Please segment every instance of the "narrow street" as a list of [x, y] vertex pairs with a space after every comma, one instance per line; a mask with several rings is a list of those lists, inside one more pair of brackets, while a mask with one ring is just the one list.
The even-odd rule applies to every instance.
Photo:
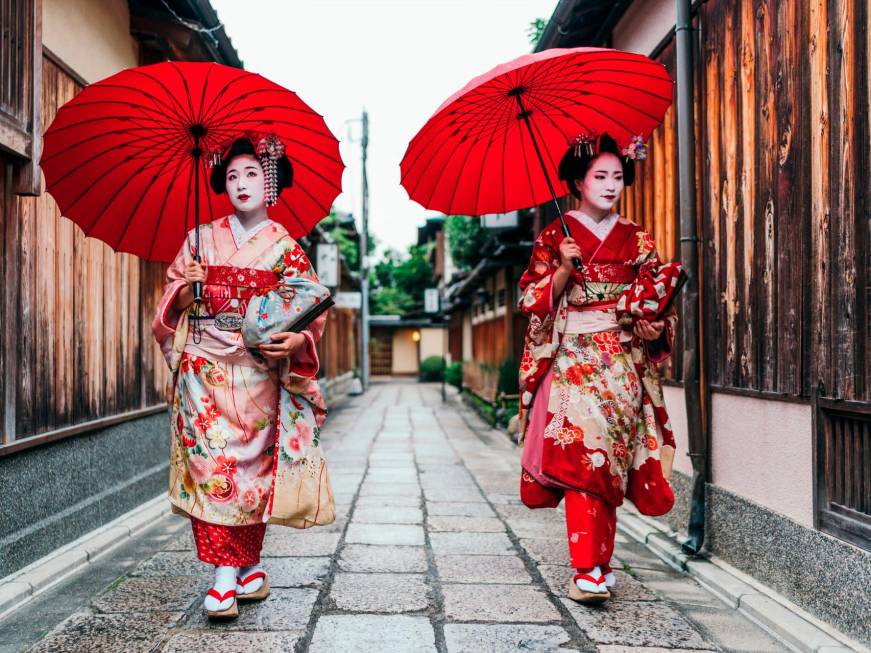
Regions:
[[553, 510], [529, 511], [518, 502], [518, 452], [504, 435], [489, 428], [456, 400], [443, 408], [439, 386], [404, 382], [376, 383], [368, 393], [344, 404], [329, 420], [322, 434], [340, 517], [334, 525], [305, 532], [270, 526], [264, 547], [273, 593], [265, 603], [241, 605], [239, 620], [216, 626], [205, 621], [199, 604], [210, 579], [207, 567], [196, 561], [187, 521], [167, 514], [134, 544], [124, 545], [0, 622], [0, 653], [27, 650], [44, 653], [61, 651], [197, 653], [218, 651], [423, 652], [601, 651], [605, 653], [675, 650], [786, 651], [766, 633], [686, 577], [674, 572], [642, 547], [618, 534], [618, 584], [613, 600], [601, 607], [583, 607], [563, 598], [570, 574], [562, 513]]

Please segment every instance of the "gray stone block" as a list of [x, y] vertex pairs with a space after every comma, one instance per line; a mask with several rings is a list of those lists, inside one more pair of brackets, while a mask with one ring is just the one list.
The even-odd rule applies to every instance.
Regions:
[[435, 560], [440, 580], [447, 583], [502, 584], [527, 584], [532, 583], [532, 579], [526, 569], [523, 562], [519, 557], [510, 555], [438, 555]]
[[340, 572], [336, 576], [329, 597], [338, 610], [353, 612], [370, 612], [393, 613], [416, 612], [426, 610], [430, 604], [430, 592], [423, 574], [383, 574], [379, 573], [369, 574]]
[[433, 552], [437, 555], [463, 554], [472, 555], [515, 555], [516, 553], [511, 542], [505, 534], [501, 533], [430, 533], [430, 540]]
[[115, 588], [98, 597], [91, 604], [95, 611], [105, 613], [137, 613], [145, 611], [157, 611], [164, 612], [185, 611], [204, 595], [209, 586], [210, 579], [206, 578], [194, 579], [186, 577], [176, 578], [154, 577], [138, 577], [124, 580]]
[[470, 585], [444, 584], [442, 587], [445, 616], [452, 621], [533, 622], [553, 622], [561, 620], [561, 615], [549, 599], [547, 594], [536, 588], [520, 585]]
[[239, 618], [225, 622], [209, 621], [203, 609], [197, 610], [185, 625], [185, 628], [194, 630], [229, 631], [301, 631], [306, 628], [315, 602], [318, 595], [318, 589], [290, 589], [274, 588], [266, 600], [254, 603], [239, 603]]
[[359, 508], [355, 509], [353, 520], [355, 524], [359, 523], [378, 524], [421, 524], [423, 521], [423, 515], [422, 511], [419, 507], [401, 506], [373, 507]]
[[427, 522], [428, 528], [434, 532], [481, 532], [479, 533], [489, 532], [500, 533], [505, 532], [505, 526], [499, 518], [451, 516], [429, 516]]
[[399, 615], [332, 615], [321, 617], [317, 623], [309, 651], [313, 653], [336, 653], [342, 651], [354, 651], [354, 653], [436, 653], [434, 630], [426, 617], [414, 617]]
[[350, 544], [395, 545], [423, 546], [425, 542], [423, 527], [418, 525], [398, 524], [383, 525], [377, 524], [358, 524], [352, 523], [348, 528], [345, 541]]
[[340, 538], [340, 533], [318, 532], [317, 527], [302, 531], [281, 527], [272, 527], [267, 530], [262, 552], [262, 557], [319, 557], [332, 555], [335, 551]]
[[495, 517], [495, 513], [486, 503], [457, 501], [427, 501], [426, 506], [428, 516], [458, 516], [481, 517]]
[[396, 572], [407, 573], [418, 572], [423, 573], [427, 571], [427, 566], [426, 550], [421, 546], [383, 546], [359, 544], [347, 544], [342, 550], [339, 562], [339, 568], [344, 571], [353, 572]]
[[448, 653], [515, 653], [519, 651], [534, 653], [567, 653], [576, 649], [563, 648], [562, 644], [571, 644], [571, 637], [561, 626], [482, 624], [447, 624], [444, 629]]
[[714, 649], [686, 619], [661, 601], [645, 602], [624, 602], [612, 600], [597, 606], [582, 605], [568, 599], [562, 600], [581, 629], [590, 639], [599, 644], [616, 644], [635, 647], [648, 646], [656, 646], [666, 648]]
[[537, 538], [521, 539], [520, 544], [527, 552], [530, 557], [540, 564], [549, 564], [564, 565], [570, 562], [567, 537], [561, 538]]
[[289, 587], [305, 587], [320, 588], [323, 582], [329, 574], [330, 558], [326, 557], [288, 557], [284, 558], [274, 558], [263, 561], [263, 566], [268, 575], [270, 586], [278, 588]]
[[154, 650], [164, 638], [169, 630], [179, 622], [184, 615], [180, 612], [173, 613], [153, 612], [138, 614], [93, 614], [81, 612], [73, 615], [49, 633], [30, 649], [29, 653], [64, 653], [84, 651], [88, 653], [149, 653]]
[[284, 653], [292, 650], [297, 642], [303, 635], [305, 631], [272, 632], [182, 632], [174, 635], [162, 649], [162, 653], [214, 653], [218, 651], [223, 651], [237, 653]]

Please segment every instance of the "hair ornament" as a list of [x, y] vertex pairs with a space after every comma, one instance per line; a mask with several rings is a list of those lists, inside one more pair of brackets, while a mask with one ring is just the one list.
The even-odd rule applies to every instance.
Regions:
[[569, 146], [574, 148], [574, 155], [577, 159], [584, 155], [591, 157], [595, 154], [596, 145], [598, 140], [598, 135], [594, 132], [580, 134], [569, 141]]
[[647, 156], [647, 148], [644, 139], [640, 134], [636, 136], [632, 137], [628, 146], [622, 149], [623, 156], [628, 160], [638, 161], [639, 160], [646, 160]]
[[285, 155], [285, 146], [275, 134], [271, 133], [262, 137], [255, 142], [255, 150], [261, 162], [265, 176], [265, 203], [267, 207], [272, 207], [277, 203], [278, 193], [278, 174], [277, 161]]

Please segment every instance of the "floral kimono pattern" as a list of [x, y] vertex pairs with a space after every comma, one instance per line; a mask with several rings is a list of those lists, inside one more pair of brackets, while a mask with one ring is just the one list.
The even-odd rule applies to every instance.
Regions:
[[520, 372], [520, 405], [521, 435], [526, 439], [521, 487], [531, 483], [546, 495], [548, 487], [587, 492], [616, 508], [627, 495], [644, 514], [662, 514], [672, 507], [673, 495], [667, 482], [674, 451], [674, 440], [665, 407], [657, 364], [670, 355], [676, 319], [672, 311], [667, 317], [664, 333], [657, 341], [643, 341], [627, 331], [609, 330], [588, 333], [571, 330], [569, 316], [580, 311], [603, 311], [615, 323], [614, 308], [618, 296], [635, 278], [643, 264], [659, 263], [652, 238], [633, 222], [620, 217], [602, 241], [569, 212], [568, 219], [571, 233], [583, 252], [585, 288], [575, 272], [555, 306], [552, 295], [552, 276], [560, 265], [559, 245], [564, 237], [558, 220], [546, 227], [535, 242], [530, 264], [520, 281], [521, 295], [518, 308], [530, 318]]
[[[211, 320], [201, 320], [198, 335], [189, 308], [180, 313], [171, 307], [179, 291], [185, 286], [184, 268], [194, 255], [194, 236], [192, 231], [167, 273], [167, 284], [152, 327], [172, 372], [171, 397], [171, 436], [169, 497], [174, 509], [204, 522], [228, 526], [282, 522], [282, 515], [273, 513], [273, 498], [288, 489], [281, 486], [288, 468], [296, 462], [315, 470], [320, 459], [319, 434], [327, 411], [315, 377], [319, 366], [315, 345], [323, 330], [327, 314], [322, 315], [303, 332], [307, 343], [291, 360], [272, 362], [252, 356], [238, 331], [219, 330]], [[238, 246], [227, 216], [200, 228], [201, 256], [208, 273], [203, 290], [203, 313], [237, 312], [244, 316], [249, 301], [277, 291], [296, 276], [318, 280], [302, 249], [279, 224], [272, 222]]]

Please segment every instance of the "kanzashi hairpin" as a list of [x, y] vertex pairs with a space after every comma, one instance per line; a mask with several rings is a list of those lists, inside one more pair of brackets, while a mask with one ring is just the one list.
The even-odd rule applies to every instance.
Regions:
[[644, 139], [641, 135], [633, 136], [628, 146], [622, 149], [622, 154], [626, 159], [635, 161], [640, 160], [645, 160], [647, 157], [647, 148]]
[[256, 152], [260, 160], [264, 171], [265, 179], [265, 202], [268, 207], [274, 206], [277, 202], [279, 192], [278, 185], [278, 173], [277, 162], [285, 153], [285, 146], [275, 134], [268, 134], [257, 141], [255, 147]]
[[591, 157], [595, 154], [595, 145], [598, 139], [598, 135], [594, 132], [580, 134], [569, 141], [570, 147], [574, 147], [574, 156], [577, 157], [584, 155]]

